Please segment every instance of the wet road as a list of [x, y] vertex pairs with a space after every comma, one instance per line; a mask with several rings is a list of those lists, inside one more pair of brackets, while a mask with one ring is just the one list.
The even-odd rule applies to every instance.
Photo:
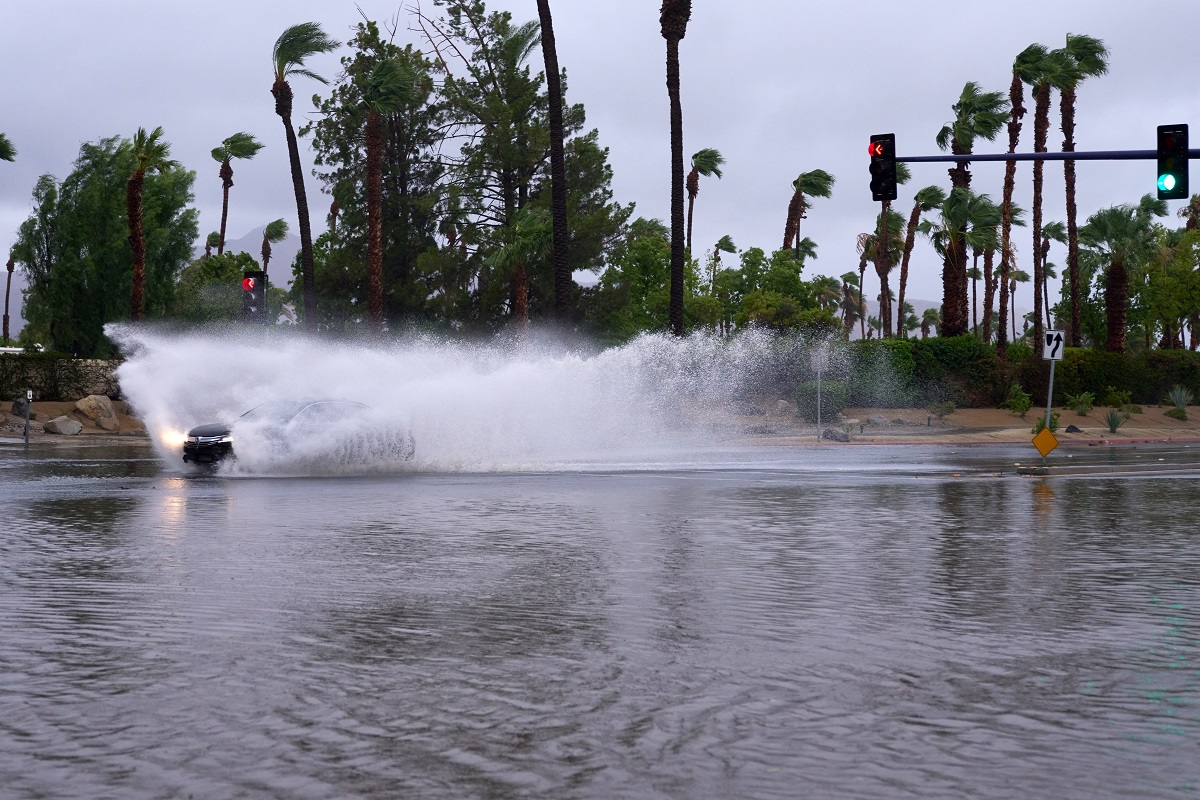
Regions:
[[[0, 797], [795, 798], [1200, 797], [1200, 476], [1197, 450], [1183, 445], [1080, 451], [1058, 460], [1095, 475], [1042, 480], [1013, 474], [1030, 448], [773, 448], [664, 454], [635, 462], [573, 464], [527, 473], [409, 473], [363, 478], [236, 478], [171, 474], [147, 447], [0, 446]], [[1185, 472], [1116, 475], [1183, 463]]]

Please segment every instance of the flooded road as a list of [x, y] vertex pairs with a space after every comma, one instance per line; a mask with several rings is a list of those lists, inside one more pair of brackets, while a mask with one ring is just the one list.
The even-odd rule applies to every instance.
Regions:
[[[677, 452], [635, 462], [567, 463], [539, 472], [413, 472], [365, 478], [240, 478], [172, 473], [148, 446], [0, 446], [0, 797], [795, 798], [1197, 797], [1200, 793], [1200, 451], [1183, 445], [1077, 451], [1070, 459], [1088, 477], [1018, 478], [1013, 467], [1031, 448], [764, 448]], [[1154, 464], [1189, 466], [1184, 472], [1157, 473]]]

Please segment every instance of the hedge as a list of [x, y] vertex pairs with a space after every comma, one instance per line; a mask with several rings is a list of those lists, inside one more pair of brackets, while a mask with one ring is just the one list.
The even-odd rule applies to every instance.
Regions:
[[79, 359], [60, 353], [24, 353], [20, 354], [0, 354], [0, 401], [7, 402], [24, 397], [27, 389], [33, 389], [35, 401], [64, 401], [75, 400], [90, 394], [103, 394], [114, 398], [119, 397], [119, 390], [113, 377], [114, 368], [119, 362]]

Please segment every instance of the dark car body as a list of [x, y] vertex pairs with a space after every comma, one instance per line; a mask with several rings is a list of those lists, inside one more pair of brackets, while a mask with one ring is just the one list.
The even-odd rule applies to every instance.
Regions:
[[406, 427], [380, 421], [369, 406], [354, 401], [319, 399], [271, 401], [252, 408], [232, 423], [209, 423], [195, 427], [188, 432], [183, 448], [183, 461], [205, 465], [214, 465], [228, 458], [235, 458], [234, 441], [239, 432], [253, 434], [260, 447], [280, 456], [304, 453], [307, 445], [317, 442], [344, 461], [362, 461], [385, 453], [395, 460], [411, 460], [414, 450], [412, 436]]

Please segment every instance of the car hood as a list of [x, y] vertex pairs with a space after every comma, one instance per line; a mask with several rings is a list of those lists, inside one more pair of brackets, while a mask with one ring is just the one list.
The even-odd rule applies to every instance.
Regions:
[[197, 426], [188, 431], [188, 436], [206, 437], [221, 436], [228, 435], [231, 429], [229, 423], [209, 423], [203, 425]]

